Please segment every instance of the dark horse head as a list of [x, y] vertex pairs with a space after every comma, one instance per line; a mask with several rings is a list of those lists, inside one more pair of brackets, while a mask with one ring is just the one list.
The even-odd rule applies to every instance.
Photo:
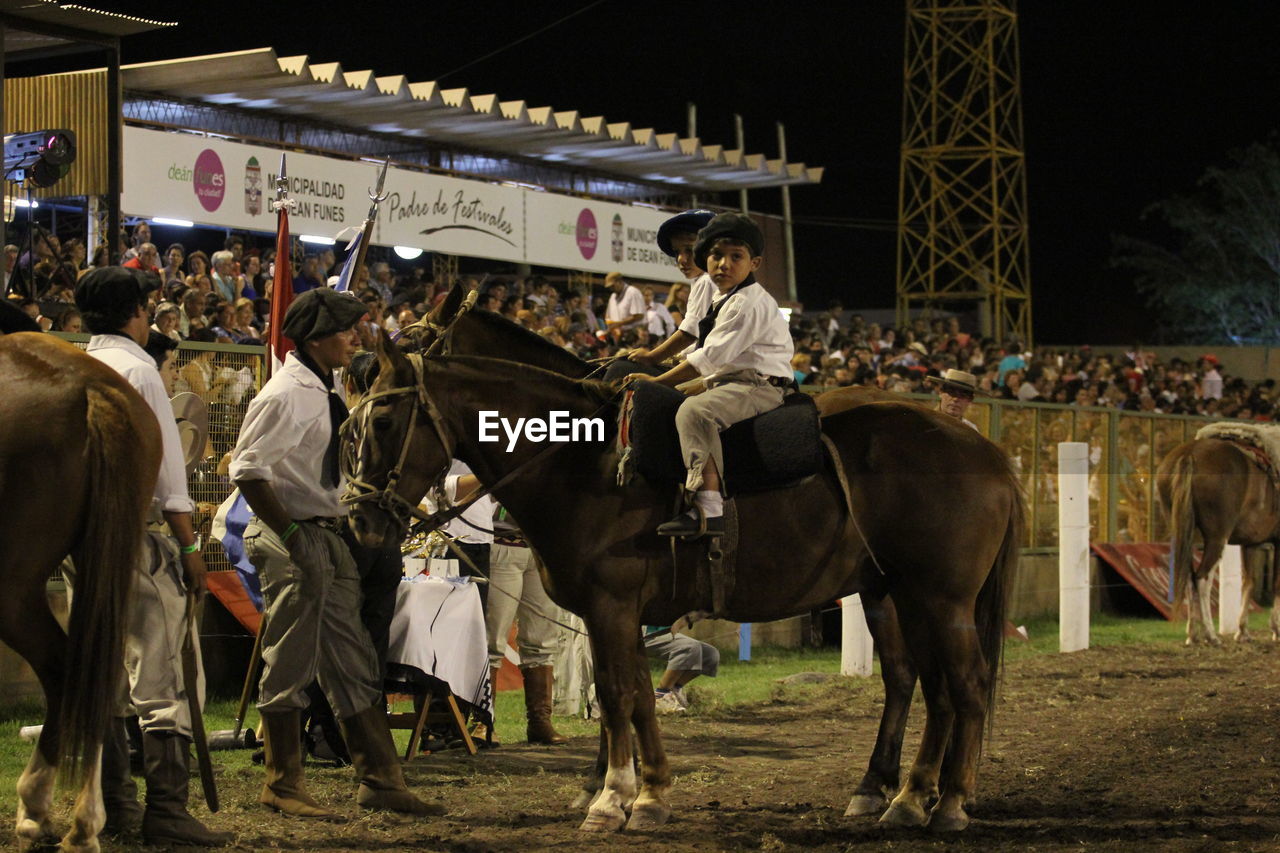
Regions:
[[[389, 537], [402, 538], [412, 517], [420, 512], [416, 508], [432, 486], [441, 482], [451, 463], [450, 445], [440, 408], [430, 396], [423, 381], [423, 363], [421, 355], [402, 353], [384, 332], [378, 338], [376, 376], [344, 426], [342, 461], [348, 487], [343, 499], [350, 508], [351, 527], [359, 540], [368, 547], [379, 547]], [[431, 425], [433, 429], [418, 429], [420, 420], [424, 426]]]

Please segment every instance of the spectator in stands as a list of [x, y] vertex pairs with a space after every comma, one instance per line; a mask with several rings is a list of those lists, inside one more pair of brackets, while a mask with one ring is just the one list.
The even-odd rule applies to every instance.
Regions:
[[83, 330], [81, 312], [72, 305], [59, 312], [51, 327], [51, 331], [56, 331], [70, 333], [81, 333]]
[[151, 329], [157, 333], [162, 334], [177, 342], [181, 340], [181, 335], [179, 329], [181, 322], [181, 310], [178, 305], [168, 302], [164, 302], [157, 307]]
[[161, 274], [162, 283], [167, 287], [173, 282], [183, 282], [185, 278], [182, 269], [185, 258], [185, 247], [180, 243], [171, 243], [166, 250], [164, 258], [165, 264]]
[[176, 363], [177, 357], [178, 342], [167, 336], [152, 329], [149, 334], [147, 345], [143, 348], [154, 359], [164, 385], [166, 395], [170, 397], [174, 396], [178, 376]]
[[[295, 296], [315, 288], [325, 286], [325, 280], [319, 274], [319, 262], [317, 256], [313, 254], [307, 254], [304, 258], [299, 272], [293, 282], [293, 290]], [[352, 289], [358, 292], [357, 281], [352, 281]]]
[[211, 260], [213, 268], [212, 282], [214, 289], [222, 299], [228, 302], [232, 302], [241, 297], [243, 286], [243, 277], [236, 274], [234, 257], [231, 251], [224, 250], [214, 253]]
[[645, 302], [645, 327], [653, 340], [661, 342], [666, 340], [676, 329], [676, 325], [672, 316], [664, 304], [655, 300], [655, 292], [653, 286], [646, 286], [642, 291], [642, 295]]
[[1212, 354], [1203, 355], [1197, 365], [1198, 369], [1203, 371], [1200, 383], [1200, 390], [1199, 395], [1202, 400], [1221, 400], [1223, 396], [1223, 379], [1218, 369], [1220, 365], [1218, 358]]
[[186, 278], [186, 283], [190, 286], [194, 285], [195, 281], [198, 277], [210, 274], [210, 268], [208, 256], [202, 251], [196, 250], [187, 257], [187, 264], [188, 274]]
[[238, 234], [231, 234], [224, 240], [224, 250], [230, 252], [234, 262], [239, 263], [242, 261], [244, 253], [244, 238]]
[[605, 285], [611, 292], [605, 313], [605, 323], [608, 331], [624, 331], [642, 324], [645, 317], [645, 305], [644, 298], [639, 289], [627, 282], [621, 273], [616, 271], [608, 274], [605, 279]]
[[157, 247], [149, 242], [145, 242], [136, 247], [134, 257], [124, 262], [123, 267], [159, 274], [159, 255]]

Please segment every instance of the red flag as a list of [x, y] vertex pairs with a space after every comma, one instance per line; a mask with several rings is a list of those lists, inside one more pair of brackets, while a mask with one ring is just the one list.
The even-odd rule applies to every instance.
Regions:
[[281, 367], [288, 352], [294, 349], [294, 343], [283, 335], [282, 329], [285, 316], [293, 297], [293, 281], [291, 272], [288, 215], [287, 206], [281, 205], [278, 215], [275, 268], [273, 281], [268, 340], [268, 348], [270, 354], [268, 376]]

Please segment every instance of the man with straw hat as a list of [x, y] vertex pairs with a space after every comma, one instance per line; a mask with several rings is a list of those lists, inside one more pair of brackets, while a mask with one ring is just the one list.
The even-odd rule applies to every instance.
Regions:
[[925, 381], [939, 386], [939, 398], [938, 410], [959, 420], [977, 431], [978, 427], [972, 422], [964, 418], [964, 414], [978, 392], [977, 379], [974, 374], [956, 369], [947, 369], [942, 376], [930, 375], [925, 377]]

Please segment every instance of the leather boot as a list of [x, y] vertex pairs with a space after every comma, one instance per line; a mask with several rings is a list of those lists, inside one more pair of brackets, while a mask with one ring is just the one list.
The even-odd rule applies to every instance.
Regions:
[[385, 708], [379, 703], [361, 712], [339, 721], [360, 785], [356, 803], [364, 808], [374, 810], [387, 810], [416, 815], [441, 815], [445, 812], [442, 806], [420, 800], [407, 788], [388, 722]]
[[556, 745], [565, 743], [569, 740], [554, 729], [551, 718], [554, 683], [554, 669], [551, 665], [521, 667], [524, 681], [527, 722], [527, 741], [533, 744]]
[[109, 835], [136, 835], [142, 826], [143, 810], [137, 799], [137, 787], [131, 774], [129, 742], [124, 717], [111, 717], [104, 735], [101, 765], [101, 778], [106, 820], [102, 833]]
[[213, 831], [188, 813], [187, 807], [190, 772], [189, 759], [189, 739], [175, 732], [143, 731], [144, 777], [146, 781], [146, 807], [142, 822], [142, 838], [149, 845], [219, 847], [234, 843], [234, 833]]
[[297, 710], [265, 712], [261, 714], [261, 731], [265, 756], [266, 779], [259, 800], [264, 805], [291, 816], [325, 820], [343, 820], [340, 815], [319, 805], [306, 793], [302, 765], [301, 712]]

